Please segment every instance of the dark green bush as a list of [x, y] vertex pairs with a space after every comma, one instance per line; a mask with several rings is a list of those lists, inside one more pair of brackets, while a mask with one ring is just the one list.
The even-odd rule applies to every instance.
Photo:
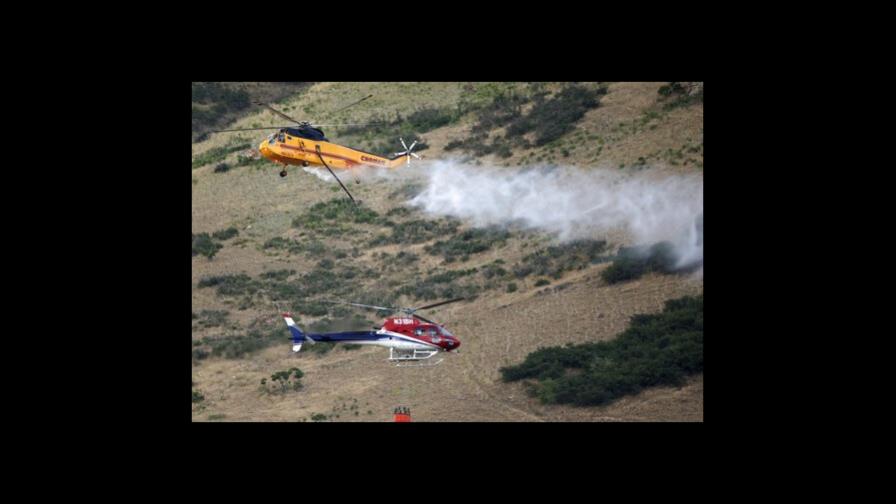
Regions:
[[467, 141], [463, 140], [457, 139], [458, 140], [453, 140], [449, 142], [445, 145], [444, 150], [448, 151], [455, 150], [464, 146], [466, 142]]
[[213, 171], [215, 173], [221, 173], [229, 171], [231, 167], [226, 163], [220, 163], [215, 166], [215, 167]]
[[205, 255], [210, 261], [217, 252], [217, 251], [224, 247], [221, 244], [214, 242], [208, 233], [200, 233], [200, 234], [192, 236], [192, 256], [201, 255]]
[[424, 220], [413, 220], [397, 224], [391, 228], [391, 235], [381, 235], [375, 238], [370, 242], [370, 246], [374, 246], [390, 244], [410, 244], [421, 243], [439, 237], [455, 233], [459, 226], [459, 222], [452, 220], [443, 220], [438, 221]]
[[387, 217], [404, 217], [408, 216], [411, 212], [407, 207], [396, 207], [389, 210], [386, 214]]
[[491, 279], [494, 277], [501, 277], [506, 276], [508, 272], [503, 268], [499, 266], [497, 261], [494, 262], [483, 267], [481, 271], [483, 275], [486, 279]]
[[198, 288], [217, 287], [216, 293], [221, 296], [238, 296], [244, 294], [253, 294], [257, 291], [259, 287], [258, 283], [245, 274], [238, 274], [234, 275], [224, 275], [204, 277], [198, 283]]
[[607, 88], [590, 89], [580, 86], [572, 85], [564, 88], [551, 99], [536, 98], [535, 105], [526, 116], [518, 118], [507, 127], [508, 136], [519, 137], [531, 131], [535, 132], [535, 145], [539, 146], [544, 145], [558, 138], [573, 129], [576, 122], [581, 119], [588, 110], [600, 106], [599, 97], [607, 92]]
[[606, 249], [606, 242], [602, 240], [577, 240], [567, 243], [549, 247], [530, 254], [524, 257], [521, 262], [516, 264], [512, 269], [513, 274], [518, 278], [523, 278], [531, 274], [543, 276], [549, 276], [556, 279], [560, 279], [564, 272], [585, 268], [590, 264], [595, 264], [609, 259], [603, 255]]
[[662, 86], [658, 89], [658, 93], [665, 102], [663, 106], [664, 110], [668, 110], [679, 107], [685, 107], [697, 103], [703, 103], [703, 88], [702, 84], [694, 83], [690, 83], [686, 86], [679, 82], [671, 82], [667, 85]]
[[621, 247], [612, 265], [604, 270], [601, 275], [606, 282], [610, 284], [636, 279], [649, 272], [655, 272], [668, 274], [676, 271], [677, 256], [671, 243], [667, 242], [660, 242], [648, 247]]
[[460, 257], [483, 252], [488, 250], [495, 246], [503, 245], [511, 235], [510, 232], [496, 226], [492, 226], [485, 228], [476, 228], [467, 230], [446, 240], [439, 241], [423, 249], [431, 255], [441, 255], [447, 260], [452, 261]]
[[532, 386], [533, 393], [545, 403], [571, 403], [577, 405], [600, 405], [624, 395], [637, 393], [645, 387], [661, 385], [680, 385], [686, 376], [703, 371], [703, 295], [696, 297], [686, 297], [668, 301], [662, 313], [654, 315], [637, 315], [632, 317], [629, 328], [612, 341], [543, 348], [529, 354], [522, 364], [500, 368], [504, 382], [527, 379], [538, 380]]
[[192, 393], [192, 402], [194, 403], [198, 403], [203, 401], [204, 400], [204, 396], [199, 391], [193, 390]]
[[289, 334], [281, 320], [275, 321], [256, 322], [251, 325], [249, 331], [244, 334], [230, 335], [217, 338], [207, 338], [202, 341], [211, 347], [210, 356], [232, 359], [240, 358], [271, 346], [282, 344], [288, 341]]
[[192, 168], [198, 168], [202, 166], [223, 160], [229, 154], [237, 151], [249, 149], [252, 145], [248, 143], [239, 143], [234, 145], [212, 148], [195, 158], [192, 162]]
[[284, 269], [282, 270], [278, 270], [268, 271], [261, 274], [261, 278], [269, 279], [277, 281], [284, 281], [290, 276], [297, 272], [294, 270], [288, 270]]
[[482, 108], [477, 112], [478, 120], [471, 129], [474, 134], [479, 135], [486, 133], [494, 128], [501, 127], [520, 117], [522, 113], [522, 106], [530, 100], [526, 97], [515, 93], [507, 94], [503, 92], [499, 92], [493, 99], [491, 103]]
[[284, 371], [279, 371], [272, 374], [270, 383], [265, 379], [261, 379], [261, 386], [269, 393], [284, 393], [290, 390], [298, 390], [303, 386], [300, 380], [305, 375], [299, 368], [294, 367]]
[[199, 319], [197, 323], [198, 327], [215, 327], [223, 325], [227, 323], [227, 319], [229, 312], [225, 310], [202, 310], [197, 318]]
[[292, 226], [298, 228], [304, 228], [312, 230], [322, 230], [332, 227], [334, 223], [374, 224], [380, 224], [382, 220], [377, 212], [371, 209], [355, 203], [343, 197], [339, 197], [328, 201], [315, 204], [306, 212], [293, 220]]
[[512, 282], [507, 284], [506, 290], [509, 294], [518, 290], [517, 284]]
[[405, 264], [417, 261], [419, 260], [419, 256], [413, 253], [408, 252], [404, 251], [399, 251], [395, 258], [402, 263]]
[[239, 234], [238, 230], [234, 227], [229, 227], [229, 228], [215, 232], [212, 235], [213, 238], [220, 241], [225, 241], [238, 235]]

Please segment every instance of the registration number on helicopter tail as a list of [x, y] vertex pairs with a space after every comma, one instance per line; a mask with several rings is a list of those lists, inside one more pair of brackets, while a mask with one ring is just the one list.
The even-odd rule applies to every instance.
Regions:
[[416, 322], [415, 321], [414, 319], [402, 318], [404, 319], [395, 319], [393, 320], [394, 324], [399, 325], [412, 325]]

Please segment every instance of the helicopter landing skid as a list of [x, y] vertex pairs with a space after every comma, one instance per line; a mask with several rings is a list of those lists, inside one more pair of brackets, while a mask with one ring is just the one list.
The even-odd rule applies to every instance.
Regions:
[[441, 358], [433, 362], [427, 361], [439, 352], [436, 350], [431, 351], [427, 350], [397, 350], [390, 347], [390, 353], [389, 362], [394, 362], [397, 367], [425, 367], [437, 365], [443, 361]]

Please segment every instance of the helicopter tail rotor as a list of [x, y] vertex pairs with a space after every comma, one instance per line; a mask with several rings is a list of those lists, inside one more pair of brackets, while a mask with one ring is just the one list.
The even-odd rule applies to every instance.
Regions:
[[410, 166], [410, 160], [411, 156], [417, 159], [422, 159], [418, 155], [412, 152], [415, 146], [419, 142], [416, 139], [409, 148], [401, 136], [399, 139], [402, 145], [405, 149], [404, 151], [397, 153], [393, 153], [397, 156], [407, 155], [407, 165]]

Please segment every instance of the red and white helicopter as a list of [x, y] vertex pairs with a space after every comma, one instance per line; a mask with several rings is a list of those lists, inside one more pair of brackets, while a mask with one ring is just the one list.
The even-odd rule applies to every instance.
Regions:
[[346, 304], [353, 306], [404, 313], [405, 317], [391, 317], [386, 319], [381, 327], [374, 331], [356, 331], [335, 333], [313, 334], [302, 332], [288, 312], [282, 314], [292, 336], [292, 352], [299, 352], [305, 342], [312, 344], [319, 342], [343, 343], [384, 346], [390, 349], [389, 362], [395, 362], [397, 366], [430, 366], [440, 364], [443, 359], [433, 362], [428, 360], [440, 352], [457, 352], [461, 342], [442, 325], [415, 314], [418, 310], [431, 308], [463, 300], [463, 297], [414, 308], [402, 308], [386, 307], [336, 301], [326, 302]]

